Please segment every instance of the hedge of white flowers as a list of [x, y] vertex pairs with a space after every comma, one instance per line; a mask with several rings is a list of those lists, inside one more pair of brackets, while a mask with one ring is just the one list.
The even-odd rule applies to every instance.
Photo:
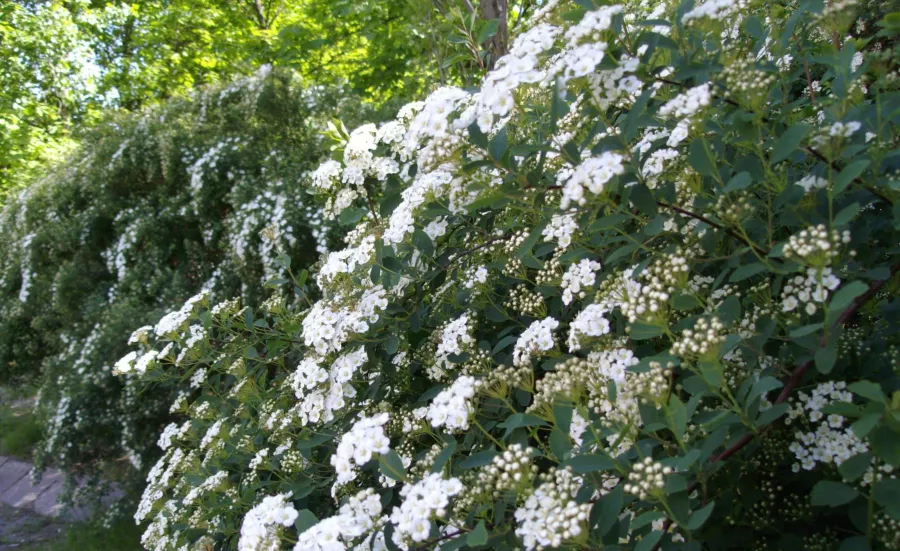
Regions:
[[123, 336], [156, 319], [203, 288], [220, 297], [243, 296], [257, 300], [286, 282], [285, 274], [307, 267], [328, 244], [328, 227], [306, 189], [305, 178], [327, 151], [320, 134], [337, 103], [337, 94], [304, 86], [295, 75], [263, 68], [255, 75], [137, 115], [115, 118], [90, 134], [74, 157], [6, 205], [0, 214], [0, 381], [7, 385], [20, 380], [42, 382], [38, 407], [47, 427], [37, 455], [38, 468], [51, 462], [72, 474], [101, 471], [123, 458], [144, 473], [160, 454], [154, 445], [174, 395], [131, 392], [112, 373], [114, 364], [130, 347]]
[[402, 109], [392, 123], [357, 127], [310, 179], [329, 216], [356, 226], [344, 236], [345, 248], [322, 255], [315, 277], [291, 276], [293, 284], [258, 307], [197, 294], [181, 310], [132, 335], [138, 345], [116, 367], [135, 389], [179, 387], [173, 421], [158, 440], [163, 456], [151, 470], [135, 520], [146, 525], [146, 549], [528, 549], [760, 549], [871, 550], [900, 548], [900, 417], [897, 277], [900, 261], [898, 58], [894, 47], [899, 16], [889, 5], [849, 1], [785, 3], [723, 0], [620, 4], [550, 1], [542, 3], [476, 92], [448, 87]]

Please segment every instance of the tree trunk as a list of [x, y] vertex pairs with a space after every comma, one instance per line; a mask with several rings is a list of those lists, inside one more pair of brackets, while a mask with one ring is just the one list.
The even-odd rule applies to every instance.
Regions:
[[509, 36], [508, 31], [508, 0], [480, 0], [481, 16], [486, 20], [496, 19], [500, 22], [497, 32], [488, 42], [486, 46], [490, 54], [488, 68], [493, 69], [497, 60], [507, 52]]

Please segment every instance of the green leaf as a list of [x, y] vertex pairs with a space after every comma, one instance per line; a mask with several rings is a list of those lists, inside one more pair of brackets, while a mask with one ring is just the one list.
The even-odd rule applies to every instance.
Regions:
[[493, 458], [497, 456], [497, 452], [494, 450], [486, 450], [477, 452], [470, 455], [461, 461], [458, 464], [461, 469], [468, 469], [475, 468], [487, 465], [492, 462]]
[[568, 453], [572, 450], [572, 443], [570, 437], [558, 428], [554, 428], [551, 432], [549, 439], [550, 449], [553, 454], [556, 458], [561, 460], [565, 458]]
[[417, 249], [422, 252], [425, 256], [430, 257], [434, 254], [434, 246], [431, 239], [424, 231], [417, 229], [413, 234], [412, 242]]
[[887, 399], [879, 384], [866, 380], [861, 380], [848, 385], [848, 390], [857, 395], [868, 399], [875, 402], [886, 403]]
[[752, 403], [758, 398], [771, 391], [782, 387], [784, 385], [777, 379], [771, 376], [767, 376], [761, 378], [754, 383], [745, 401], [747, 405]]
[[534, 227], [527, 238], [525, 239], [516, 252], [515, 258], [521, 259], [530, 252], [534, 246], [542, 236], [543, 230], [549, 222], [546, 221]]
[[839, 472], [844, 480], [850, 482], [857, 480], [864, 475], [866, 471], [870, 468], [873, 455], [869, 451], [856, 455], [842, 462], [838, 467]]
[[664, 329], [656, 325], [652, 325], [639, 321], [635, 321], [630, 327], [629, 337], [630, 336], [632, 340], [645, 340], [657, 337], [664, 334]]
[[860, 211], [860, 207], [859, 203], [853, 203], [843, 209], [834, 217], [833, 224], [834, 227], [840, 227], [845, 225], [852, 221]]
[[653, 531], [648, 534], [644, 536], [635, 548], [635, 551], [650, 551], [655, 548], [656, 544], [659, 542], [663, 535], [663, 531]]
[[319, 519], [308, 509], [300, 510], [294, 524], [298, 535], [302, 534], [311, 527], [318, 523]]
[[652, 193], [647, 186], [641, 183], [637, 183], [631, 187], [630, 198], [633, 205], [641, 212], [647, 215], [653, 215], [657, 213], [657, 205]]
[[597, 536], [601, 537], [607, 534], [612, 527], [618, 522], [624, 499], [623, 484], [618, 484], [614, 490], [604, 496], [593, 506], [591, 515], [592, 517], [591, 522], [596, 532]]
[[490, 19], [492, 20], [483, 21], [479, 26], [476, 39], [479, 44], [483, 44], [490, 38], [496, 34], [499, 28], [500, 22], [498, 19]]
[[389, 478], [399, 481], [404, 481], [407, 476], [406, 470], [402, 463], [402, 461], [396, 451], [390, 450], [388, 453], [379, 455], [379, 468], [382, 474]]
[[502, 159], [507, 149], [507, 129], [505, 126], [501, 129], [500, 129], [490, 141], [488, 149], [490, 156], [499, 162]]
[[619, 226], [632, 217], [622, 214], [615, 214], [599, 218], [593, 222], [589, 228], [590, 232], [611, 228]]
[[562, 466], [571, 466], [572, 470], [578, 474], [586, 474], [592, 472], [609, 470], [615, 467], [614, 463], [609, 459], [605, 457], [597, 455], [580, 455], [571, 458], [561, 463]]
[[790, 330], [789, 333], [790, 337], [795, 339], [803, 337], [814, 333], [824, 327], [824, 324], [820, 323], [815, 323]]
[[724, 190], [727, 193], [741, 190], [749, 187], [752, 183], [752, 176], [747, 172], [741, 172], [732, 177], [729, 181]]
[[554, 399], [553, 408], [553, 413], [556, 424], [564, 433], [569, 433], [570, 425], [573, 414], [573, 408], [574, 406], [572, 402], [562, 397], [558, 397]]
[[469, 547], [478, 547], [487, 544], [488, 539], [488, 535], [484, 520], [480, 520], [475, 529], [468, 533], [466, 537], [466, 542]]
[[833, 187], [833, 191], [836, 193], [843, 191], [846, 187], [862, 174], [869, 165], [871, 161], [863, 159], [852, 162], [845, 167], [835, 178]]
[[694, 511], [691, 515], [687, 524], [687, 528], [692, 531], [697, 530], [702, 527], [713, 511], [715, 505], [715, 501], [712, 501], [701, 509]]
[[787, 403], [780, 403], [773, 406], [760, 412], [760, 413], [756, 421], [756, 427], [762, 427], [772, 423], [788, 412], [789, 406]]
[[472, 123], [468, 128], [469, 132], [469, 136], [472, 143], [478, 147], [482, 149], [488, 149], [488, 137], [481, 130], [477, 123]]
[[867, 437], [878, 424], [881, 420], [882, 416], [880, 413], [871, 413], [862, 417], [853, 423], [851, 426], [852, 431], [858, 438], [863, 439]]
[[884, 507], [893, 508], [900, 507], [900, 479], [894, 478], [884, 478], [875, 484], [872, 496], [875, 501]]
[[679, 399], [677, 395], [673, 393], [670, 397], [668, 405], [666, 409], [666, 416], [669, 426], [672, 431], [680, 440], [683, 436], [686, 429], [687, 419], [687, 411], [683, 402]]
[[437, 473], [441, 472], [455, 451], [457, 443], [455, 439], [450, 438], [445, 446], [435, 459], [434, 463], [431, 468], [431, 473]]
[[810, 129], [810, 125], [805, 123], [798, 123], [793, 125], [783, 134], [778, 139], [772, 148], [773, 154], [771, 160], [773, 164], [780, 162], [788, 158], [797, 148], [806, 136]]
[[699, 174], [706, 176], [710, 176], [716, 173], [716, 169], [710, 158], [705, 145], [702, 139], [697, 139], [692, 141], [689, 148], [688, 161], [691, 167]]
[[819, 348], [815, 353], [814, 359], [817, 370], [821, 373], [826, 374], [831, 372], [836, 362], [837, 356], [836, 350], [833, 344]]
[[812, 490], [810, 499], [813, 506], [820, 506], [837, 507], [848, 503], [854, 499], [859, 495], [855, 489], [843, 483], [826, 480], [822, 480], [815, 485]]
[[852, 536], [842, 541], [837, 551], [871, 551], [868, 540], [865, 536]]
[[752, 264], [742, 266], [733, 272], [730, 278], [729, 278], [731, 282], [737, 282], [742, 281], [767, 270], [766, 266], [760, 263], [754, 263]]
[[507, 434], [517, 428], [531, 426], [549, 426], [546, 422], [540, 418], [534, 415], [520, 412], [512, 415], [496, 426], [507, 429]]
[[829, 305], [829, 310], [835, 315], [842, 312], [852, 303], [854, 299], [868, 291], [868, 286], [864, 283], [860, 281], [854, 281], [840, 287], [834, 294]]

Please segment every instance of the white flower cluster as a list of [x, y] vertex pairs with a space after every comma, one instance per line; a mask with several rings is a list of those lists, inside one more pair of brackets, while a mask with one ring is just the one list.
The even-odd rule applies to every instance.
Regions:
[[694, 21], [707, 18], [712, 20], [725, 21], [733, 20], [747, 4], [746, 0], [706, 0], [706, 1], [694, 7], [683, 16], [682, 21], [685, 25], [693, 23]]
[[639, 68], [639, 58], [623, 55], [619, 62], [619, 66], [613, 69], [598, 71], [588, 76], [591, 88], [591, 96], [595, 104], [601, 109], [606, 109], [611, 105], [623, 105], [632, 103], [636, 97], [640, 95], [643, 90], [643, 82], [637, 77], [632, 74]]
[[615, 176], [623, 174], [625, 170], [624, 158], [621, 154], [610, 152], [605, 152], [597, 156], [587, 158], [574, 168], [560, 170], [557, 176], [557, 182], [564, 188], [560, 207], [565, 210], [573, 203], [580, 205], [586, 204], [585, 189], [596, 195], [602, 194], [606, 184], [612, 180]]
[[433, 427], [437, 428], [444, 426], [451, 431], [463, 431], [468, 429], [470, 417], [474, 411], [473, 399], [481, 383], [472, 376], [461, 376], [454, 381], [452, 385], [439, 393], [428, 407], [427, 418]]
[[528, 365], [533, 357], [541, 352], [551, 351], [556, 344], [553, 332], [559, 326], [559, 322], [550, 316], [541, 320], [533, 322], [522, 334], [515, 343], [514, 352], [514, 365], [519, 366]]
[[543, 549], [560, 547], [565, 541], [578, 537], [585, 528], [591, 508], [591, 503], [576, 503], [575, 496], [581, 485], [581, 480], [575, 477], [571, 470], [567, 469], [555, 469], [542, 477], [545, 481], [537, 488], [515, 512], [514, 516], [517, 523], [516, 534], [523, 542], [527, 551], [539, 551]]
[[717, 351], [719, 345], [724, 342], [725, 338], [724, 332], [725, 328], [721, 321], [716, 316], [709, 319], [703, 318], [698, 319], [692, 329], [686, 329], [682, 331], [681, 337], [672, 344], [671, 352], [676, 355], [684, 357], [704, 357]]
[[320, 288], [324, 288], [340, 274], [352, 274], [357, 267], [364, 266], [371, 262], [375, 251], [375, 236], [367, 236], [355, 247], [347, 247], [342, 250], [329, 253], [325, 256], [324, 261], [316, 277], [316, 281]]
[[588, 290], [595, 284], [596, 278], [596, 273], [601, 270], [601, 264], [596, 261], [588, 259], [583, 259], [577, 263], [572, 264], [562, 278], [562, 300], [564, 304], [568, 305], [576, 298], [584, 298]]
[[538, 56], [553, 47], [556, 38], [560, 31], [558, 27], [546, 24], [538, 24], [515, 38], [508, 55], [502, 57], [497, 61], [495, 70], [490, 72], [484, 79], [479, 100], [476, 120], [482, 132], [489, 133], [493, 128], [495, 117], [505, 117], [515, 106], [514, 90], [523, 83], [536, 83], [545, 80], [545, 72], [539, 68]]
[[610, 325], [609, 321], [605, 316], [609, 313], [607, 308], [601, 304], [591, 304], [581, 311], [570, 324], [570, 330], [567, 342], [570, 352], [574, 352], [582, 349], [584, 338], [599, 337], [610, 333]]
[[665, 484], [665, 476], [673, 472], [672, 467], [664, 466], [659, 462], [655, 461], [650, 457], [646, 457], [643, 461], [638, 461], [633, 465], [633, 469], [628, 476], [629, 483], [625, 484], [624, 491], [637, 496], [642, 500], [652, 497], [662, 491]]
[[460, 493], [463, 489], [463, 483], [458, 478], [443, 479], [440, 473], [430, 473], [414, 484], [407, 484], [401, 489], [400, 494], [404, 499], [400, 507], [395, 507], [391, 513], [390, 520], [395, 526], [393, 541], [399, 546], [406, 548], [406, 539], [416, 542], [422, 542], [428, 538], [431, 530], [431, 521], [436, 517], [443, 517], [447, 514], [450, 498]]
[[441, 368], [448, 368], [450, 364], [447, 358], [451, 354], [459, 355], [463, 353], [471, 350], [474, 344], [474, 335], [475, 326], [472, 314], [468, 312], [463, 314], [459, 317], [446, 324], [441, 332], [439, 342], [435, 353], [436, 359], [436, 364]]
[[565, 82], [570, 79], [582, 77], [592, 73], [598, 64], [604, 59], [607, 45], [602, 36], [603, 32], [611, 28], [613, 16], [621, 12], [622, 8], [618, 5], [614, 5], [587, 12], [580, 22], [569, 28], [566, 34], [568, 45], [563, 51], [552, 59], [548, 71], [548, 76], [559, 77]]
[[335, 469], [337, 476], [335, 487], [343, 485], [355, 479], [357, 474], [356, 468], [365, 464], [377, 455], [388, 453], [390, 449], [390, 441], [384, 431], [384, 426], [388, 421], [389, 417], [388, 413], [381, 413], [371, 417], [363, 417], [356, 422], [349, 431], [342, 436], [335, 453], [330, 459], [331, 464]]
[[344, 551], [355, 548], [349, 546], [353, 541], [373, 531], [378, 526], [382, 510], [380, 496], [371, 489], [366, 489], [349, 498], [340, 508], [337, 514], [320, 521], [299, 535], [294, 551]]
[[829, 291], [833, 291], [840, 286], [841, 280], [833, 274], [831, 268], [826, 267], [820, 269], [808, 268], [805, 275], [797, 275], [787, 279], [782, 289], [781, 299], [783, 312], [791, 312], [801, 308], [809, 315], [814, 315], [818, 309], [816, 303], [823, 304], [828, 300]]
[[[438, 169], [427, 173], [419, 172], [411, 184], [401, 194], [401, 201], [391, 214], [383, 236], [385, 244], [399, 244], [415, 231], [416, 223], [415, 215], [420, 207], [426, 204], [431, 200], [444, 198], [450, 192], [454, 179], [452, 173], [445, 170]], [[455, 205], [457, 211], [463, 205]]]
[[253, 551], [281, 549], [279, 527], [288, 527], [293, 525], [298, 515], [297, 511], [289, 501], [291, 493], [265, 497], [260, 503], [248, 511], [243, 520], [238, 545], [238, 551]]
[[305, 344], [314, 348], [320, 354], [340, 351], [343, 345], [352, 334], [359, 334], [367, 332], [369, 328], [369, 324], [377, 321], [379, 317], [377, 311], [384, 310], [388, 304], [384, 288], [380, 284], [370, 288], [365, 289], [357, 303], [351, 306], [339, 306], [336, 310], [324, 300], [316, 303], [302, 323], [303, 328], [302, 335]]
[[798, 181], [794, 184], [803, 188], [805, 193], [809, 193], [819, 189], [825, 189], [828, 185], [828, 180], [825, 179], [814, 174], [809, 174]]
[[180, 310], [169, 313], [161, 318], [154, 328], [155, 334], [159, 337], [170, 337], [173, 333], [177, 333], [182, 330], [184, 325], [194, 312], [196, 306], [205, 303], [208, 299], [209, 295], [209, 291], [201, 291], [200, 293], [187, 300]]
[[542, 235], [546, 241], [556, 241], [560, 250], [565, 250], [572, 244], [572, 237], [578, 229], [578, 225], [575, 219], [575, 215], [570, 213], [564, 214], [554, 214], [551, 218], [550, 222], [542, 231]]
[[788, 413], [791, 423], [801, 419], [808, 423], [811, 430], [804, 432], [798, 430], [795, 434], [795, 441], [788, 447], [798, 461], [792, 466], [794, 472], [813, 469], [819, 464], [839, 466], [842, 462], [858, 454], [868, 452], [868, 445], [857, 437], [843, 416], [834, 413], [826, 415], [823, 411], [829, 404], [836, 402], [852, 403], [853, 395], [846, 388], [846, 383], [839, 381], [829, 381], [816, 386], [810, 394], [799, 392], [798, 399], [792, 406]]
[[786, 257], [795, 259], [811, 266], [824, 266], [829, 264], [840, 256], [842, 246], [850, 243], [851, 239], [850, 232], [846, 230], [842, 232], [835, 229], [830, 231], [822, 224], [811, 226], [790, 237], [784, 246], [783, 251]]
[[336, 412], [344, 408], [347, 398], [355, 398], [356, 390], [350, 383], [357, 372], [369, 359], [364, 347], [359, 347], [336, 358], [327, 371], [320, 364], [323, 360], [313, 357], [304, 358], [298, 365], [297, 369], [288, 377], [287, 382], [293, 390], [298, 402], [292, 409], [300, 420], [302, 425], [333, 421]]
[[814, 136], [810, 139], [810, 143], [815, 147], [821, 147], [827, 145], [831, 140], [835, 139], [839, 140], [850, 137], [861, 129], [862, 125], [857, 121], [850, 121], [845, 123], [841, 122], [836, 122], [824, 129], [818, 134]]

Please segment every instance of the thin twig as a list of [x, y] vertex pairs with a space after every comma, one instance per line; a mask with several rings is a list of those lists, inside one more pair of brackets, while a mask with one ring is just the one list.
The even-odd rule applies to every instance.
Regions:
[[760, 255], [765, 256], [769, 255], [767, 250], [747, 240], [739, 234], [732, 230], [707, 218], [702, 215], [692, 212], [677, 206], [666, 203], [658, 200], [656, 204], [662, 207], [671, 209], [684, 215], [703, 222], [712, 227], [724, 231], [734, 238], [747, 246], [752, 248], [757, 251]]

